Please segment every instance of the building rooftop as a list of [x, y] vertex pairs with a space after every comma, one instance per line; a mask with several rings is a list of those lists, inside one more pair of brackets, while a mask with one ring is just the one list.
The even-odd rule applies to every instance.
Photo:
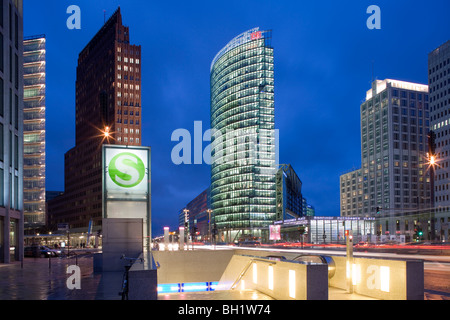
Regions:
[[[383, 80], [376, 80], [376, 93], [379, 93], [386, 89], [388, 83], [392, 87], [407, 90], [417, 91], [421, 92], [428, 93], [428, 85], [403, 81], [399, 80], [387, 79]], [[366, 101], [372, 98], [373, 93], [373, 89], [371, 89], [366, 92]]]

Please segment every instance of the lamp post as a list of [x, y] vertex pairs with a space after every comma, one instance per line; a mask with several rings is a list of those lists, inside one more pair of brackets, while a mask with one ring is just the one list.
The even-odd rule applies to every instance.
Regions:
[[208, 232], [208, 238], [210, 242], [212, 241], [211, 236], [211, 216], [212, 210], [210, 209], [208, 209], [206, 210], [209, 216], [209, 220], [207, 221], [209, 221]]
[[430, 240], [435, 240], [435, 232], [434, 227], [435, 229], [434, 216], [434, 180], [435, 174], [436, 156], [435, 151], [436, 147], [435, 143], [436, 135], [431, 129], [428, 134], [428, 155], [430, 171], [430, 230]]
[[189, 219], [189, 215], [188, 217], [189, 210], [185, 208], [186, 209], [183, 209], [184, 214], [185, 228], [187, 236], [186, 242], [187, 248], [188, 250], [189, 248]]

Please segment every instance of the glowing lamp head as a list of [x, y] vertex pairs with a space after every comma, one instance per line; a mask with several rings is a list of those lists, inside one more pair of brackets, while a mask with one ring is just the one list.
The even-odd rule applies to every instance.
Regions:
[[430, 165], [434, 165], [435, 163], [435, 156], [430, 156], [430, 160], [429, 161]]
[[109, 133], [110, 129], [108, 126], [106, 126], [104, 132], [103, 132], [105, 137], [109, 137], [110, 135], [110, 131]]

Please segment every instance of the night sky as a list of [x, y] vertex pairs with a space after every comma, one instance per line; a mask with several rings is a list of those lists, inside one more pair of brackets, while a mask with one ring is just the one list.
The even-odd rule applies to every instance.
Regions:
[[[339, 216], [339, 175], [360, 166], [360, 140], [359, 107], [371, 85], [372, 75], [381, 80], [387, 78], [427, 84], [427, 54], [450, 39], [449, 1], [363, 1], [263, 1], [195, 1], [134, 1], [24, 0], [24, 36], [46, 34], [47, 58], [46, 93], [47, 138], [46, 149], [47, 161], [46, 190], [64, 190], [64, 153], [75, 145], [75, 81], [78, 54], [103, 25], [105, 11], [107, 20], [120, 5], [124, 24], [130, 28], [130, 43], [142, 46], [142, 145], [152, 146], [152, 223], [154, 235], [162, 234], [163, 226], [178, 227], [178, 211], [208, 186], [210, 181], [210, 166], [206, 164], [176, 165], [171, 162], [171, 150], [178, 143], [171, 141], [172, 132], [179, 128], [188, 129], [194, 140], [194, 121], [202, 121], [203, 132], [209, 128], [210, 106], [210, 89], [209, 76], [210, 64], [216, 53], [238, 34], [255, 27], [272, 30], [275, 62], [275, 124], [280, 133], [280, 163], [291, 163], [303, 183], [302, 192], [319, 216]], [[69, 30], [65, 24], [70, 15], [66, 11], [69, 5], [78, 5], [81, 10], [81, 30]], [[381, 29], [369, 30], [366, 25], [368, 7], [374, 4], [381, 8]], [[203, 142], [204, 149], [210, 142]]]

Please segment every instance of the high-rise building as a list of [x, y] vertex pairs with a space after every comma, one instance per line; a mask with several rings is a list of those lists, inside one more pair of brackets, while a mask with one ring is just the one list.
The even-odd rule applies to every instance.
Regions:
[[141, 146], [141, 46], [130, 44], [129, 28], [123, 25], [119, 7], [81, 52], [78, 59], [76, 86], [76, 103], [75, 146], [65, 154], [65, 187], [64, 194], [48, 202], [49, 223], [54, 226], [60, 223], [68, 223], [72, 232], [86, 232], [91, 221], [93, 226], [93, 231], [101, 229], [102, 211], [102, 143]]
[[450, 148], [450, 40], [431, 52], [428, 57], [428, 73], [430, 96], [430, 101], [431, 129], [435, 135], [435, 146], [434, 155], [436, 158], [436, 164], [434, 167], [434, 193], [435, 215], [436, 223], [435, 227], [437, 232], [436, 235], [439, 240], [449, 240], [449, 235], [448, 228], [450, 221], [450, 192], [449, 188], [450, 180], [449, 176]]
[[243, 237], [268, 237], [268, 226], [275, 220], [276, 210], [276, 159], [274, 117], [274, 63], [271, 31], [263, 31], [256, 28], [242, 33], [230, 41], [215, 57], [212, 62], [210, 72], [211, 100], [211, 156], [212, 160], [211, 173], [211, 202], [215, 221], [219, 234], [219, 239], [234, 241]]
[[430, 209], [433, 205], [432, 192], [430, 188], [430, 172], [428, 166], [428, 146], [429, 116], [428, 85], [387, 79], [382, 81], [378, 80], [374, 81], [371, 89], [367, 91], [366, 98], [361, 105], [361, 158], [362, 168], [341, 176], [340, 182], [341, 200], [341, 215], [345, 216], [376, 217], [381, 219], [378, 232], [390, 234], [398, 232], [405, 232], [410, 235], [413, 225], [418, 222], [420, 214], [429, 215]]
[[24, 185], [23, 189], [24, 197], [24, 224], [25, 232], [35, 233], [37, 229], [46, 224], [45, 207], [45, 151], [46, 121], [45, 116], [46, 112], [45, 97], [46, 62], [45, 37], [44, 35], [25, 37], [23, 42], [24, 54], [23, 60], [24, 80], [24, 122], [23, 126], [24, 134], [24, 162], [23, 166], [24, 174]]
[[24, 232], [23, 211], [23, 2], [18, 0], [14, 1], [9, 0], [0, 2], [0, 137], [0, 262], [8, 263], [14, 260], [20, 260], [23, 256], [23, 236]]

